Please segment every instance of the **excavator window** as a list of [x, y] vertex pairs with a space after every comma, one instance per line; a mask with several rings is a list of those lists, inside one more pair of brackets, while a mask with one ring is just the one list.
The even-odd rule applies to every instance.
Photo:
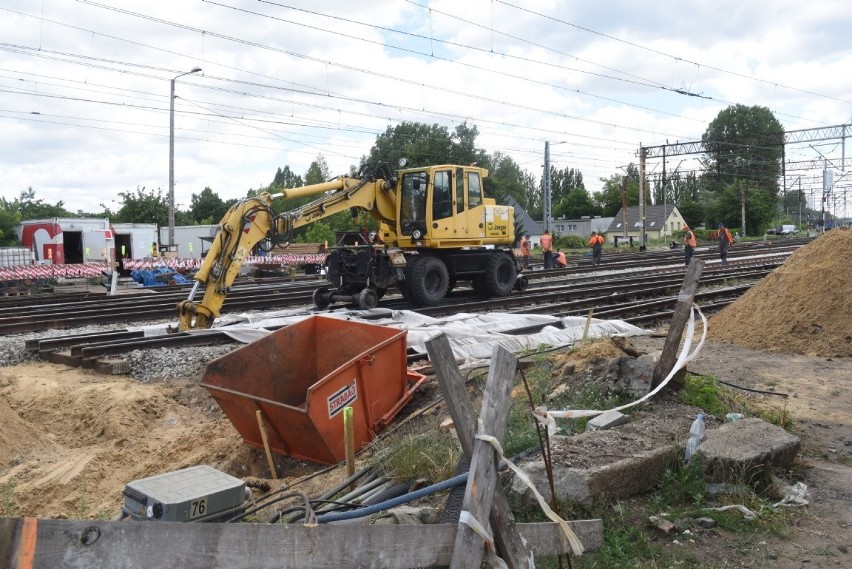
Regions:
[[403, 175], [401, 186], [400, 209], [400, 229], [402, 234], [409, 236], [418, 229], [425, 234], [426, 226], [426, 192], [428, 177], [426, 172], [411, 172]]
[[468, 184], [468, 202], [469, 208], [473, 208], [482, 205], [483, 201], [482, 197], [480, 176], [478, 172], [467, 172]]
[[464, 181], [463, 168], [456, 168], [455, 176], [456, 190], [456, 213], [462, 213], [465, 209], [465, 200]]
[[452, 192], [450, 183], [451, 171], [438, 171], [434, 173], [433, 194], [433, 220], [444, 219], [453, 215], [452, 204]]

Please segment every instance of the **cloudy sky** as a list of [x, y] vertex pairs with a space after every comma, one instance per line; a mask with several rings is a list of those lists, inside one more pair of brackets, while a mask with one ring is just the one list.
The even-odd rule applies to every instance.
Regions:
[[[377, 134], [402, 121], [437, 123], [451, 129], [465, 121], [479, 128], [478, 146], [489, 152], [502, 151], [536, 176], [541, 174], [545, 141], [550, 141], [553, 165], [581, 169], [589, 191], [599, 190], [599, 181], [635, 159], [639, 147], [698, 140], [719, 111], [734, 103], [768, 106], [787, 130], [812, 129], [852, 123], [852, 49], [848, 41], [852, 13], [846, 0], [791, 1], [787, 0], [685, 0], [585, 2], [548, 0], [349, 0], [0, 0], [0, 195], [12, 200], [30, 185], [47, 203], [62, 200], [70, 211], [118, 207], [118, 193], [140, 187], [169, 189], [169, 80], [198, 67], [203, 70], [176, 79], [175, 122], [176, 206], [186, 209], [192, 195], [209, 186], [224, 199], [244, 196], [247, 190], [270, 184], [277, 168], [287, 165], [299, 175], [322, 153], [334, 174], [343, 174], [367, 154]], [[836, 141], [791, 148], [787, 160], [841, 157], [842, 146]]]

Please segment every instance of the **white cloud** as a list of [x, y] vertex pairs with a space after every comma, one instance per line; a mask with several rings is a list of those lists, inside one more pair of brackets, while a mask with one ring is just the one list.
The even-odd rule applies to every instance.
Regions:
[[852, 60], [852, 50], [840, 39], [852, 25], [852, 14], [840, 0], [822, 2], [806, 9], [793, 0], [624, 2], [510, 1], [389, 0], [355, 3], [334, 0], [282, 3], [233, 0], [169, 2], [165, 0], [45, 0], [41, 3], [7, 0], [0, 9], [0, 91], [0, 195], [11, 200], [29, 185], [47, 202], [64, 201], [69, 210], [92, 210], [139, 186], [168, 190], [169, 80], [197, 66], [205, 71], [176, 80], [175, 151], [176, 203], [185, 208], [192, 194], [210, 186], [224, 199], [244, 196], [247, 190], [269, 183], [280, 166], [302, 174], [321, 152], [335, 175], [344, 173], [368, 152], [376, 135], [400, 120], [437, 122], [451, 128], [465, 120], [480, 128], [479, 146], [508, 154], [532, 173], [539, 174], [545, 140], [566, 143], [552, 147], [555, 166], [580, 168], [590, 189], [636, 157], [638, 146], [698, 140], [715, 115], [730, 103], [768, 106], [789, 130], [849, 123], [852, 111], [846, 79]]

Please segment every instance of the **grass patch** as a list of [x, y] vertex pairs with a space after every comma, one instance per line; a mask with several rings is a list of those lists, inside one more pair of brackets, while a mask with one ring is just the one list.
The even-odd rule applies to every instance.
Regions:
[[677, 393], [678, 397], [683, 403], [699, 407], [707, 414], [722, 419], [729, 413], [740, 413], [747, 416], [754, 416], [783, 428], [788, 431], [792, 431], [795, 427], [795, 422], [787, 412], [785, 402], [779, 407], [753, 401], [745, 392], [741, 392], [724, 386], [715, 378], [711, 376], [701, 376], [686, 374], [684, 388]]
[[3, 492], [2, 513], [4, 517], [17, 517], [18, 513], [18, 508], [14, 498], [14, 485], [11, 479], [6, 482], [6, 484]]
[[380, 446], [374, 456], [375, 467], [388, 477], [400, 481], [427, 478], [432, 481], [441, 481], [450, 478], [454, 475], [456, 464], [461, 454], [461, 448], [454, 434], [449, 432], [428, 431], [423, 433], [406, 432], [396, 433], [378, 443]]

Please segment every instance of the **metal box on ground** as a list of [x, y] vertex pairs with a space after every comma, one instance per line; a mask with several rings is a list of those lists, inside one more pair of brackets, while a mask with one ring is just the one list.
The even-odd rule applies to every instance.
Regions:
[[127, 484], [123, 492], [125, 499], [123, 511], [133, 519], [140, 520], [190, 522], [201, 522], [218, 520], [231, 517], [243, 510], [246, 496], [246, 487], [244, 481], [205, 465], [201, 465], [133, 481]]
[[347, 406], [353, 406], [356, 448], [360, 448], [385, 427], [410, 399], [425, 377], [407, 370], [406, 331], [392, 328], [319, 316], [312, 316], [212, 361], [206, 368], [201, 384], [208, 389], [248, 445], [263, 449], [263, 443], [255, 411], [261, 409], [270, 447], [277, 453], [326, 464], [335, 464], [345, 458], [342, 411]]

